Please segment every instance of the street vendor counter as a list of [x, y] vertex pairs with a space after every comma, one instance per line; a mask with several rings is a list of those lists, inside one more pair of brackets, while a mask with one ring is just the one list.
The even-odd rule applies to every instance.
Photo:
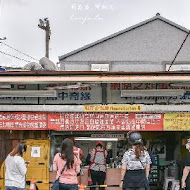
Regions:
[[[119, 169], [113, 168], [108, 168], [107, 171], [106, 175], [106, 179], [105, 184], [110, 185], [119, 185], [121, 182], [121, 169], [117, 168]], [[85, 175], [81, 176], [81, 182], [83, 185], [87, 185], [88, 183], [88, 169], [86, 168], [83, 169], [84, 174]], [[106, 188], [106, 190], [118, 190], [121, 188], [117, 187], [110, 187]], [[52, 173], [51, 171], [51, 176], [50, 181], [54, 181], [55, 177], [55, 173]]]

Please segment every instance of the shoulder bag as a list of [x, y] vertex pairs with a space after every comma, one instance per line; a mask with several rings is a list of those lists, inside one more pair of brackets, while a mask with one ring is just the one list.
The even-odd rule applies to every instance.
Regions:
[[51, 190], [59, 190], [59, 180], [60, 176], [64, 171], [66, 167], [66, 162], [59, 176], [54, 182], [52, 188], [51, 186]]

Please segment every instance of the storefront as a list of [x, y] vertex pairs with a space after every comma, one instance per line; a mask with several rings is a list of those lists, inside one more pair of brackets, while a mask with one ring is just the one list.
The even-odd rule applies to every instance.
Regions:
[[[174, 177], [176, 180], [180, 180], [182, 165], [182, 159], [185, 153], [184, 143], [186, 138], [190, 136], [190, 133], [183, 131], [189, 126], [190, 120], [190, 114], [182, 113], [163, 114], [151, 113], [123, 113], [121, 109], [132, 109], [136, 110], [134, 105], [130, 106], [122, 105], [119, 109], [118, 105], [95, 106], [87, 105], [83, 109], [89, 112], [73, 113], [51, 113], [50, 115], [49, 126], [54, 130], [51, 134], [52, 161], [53, 155], [59, 151], [59, 147], [63, 139], [67, 137], [75, 137], [77, 146], [81, 148], [86, 156], [87, 156], [89, 150], [95, 147], [95, 142], [99, 140], [104, 141], [104, 148], [110, 151], [110, 149], [106, 146], [111, 143], [111, 147], [112, 157], [111, 162], [108, 166], [107, 175], [107, 185], [115, 185], [120, 183], [120, 176], [121, 160], [124, 153], [128, 147], [126, 136], [128, 131], [139, 131], [148, 142], [148, 146], [154, 154], [156, 162], [156, 165], [152, 167], [151, 185], [156, 186], [163, 186], [164, 179], [168, 176]], [[87, 184], [87, 167], [84, 159], [84, 170], [85, 175], [82, 179], [84, 184]], [[117, 112], [110, 112], [109, 110], [115, 108], [117, 108]], [[136, 105], [138, 110], [140, 105]], [[110, 177], [114, 174], [114, 178]], [[106, 108], [108, 112], [105, 112]], [[98, 112], [94, 112], [95, 109]], [[100, 112], [100, 110], [104, 111]]]
[[[60, 144], [64, 138], [75, 137], [76, 141], [76, 145], [82, 149], [86, 157], [90, 149], [95, 147], [95, 142], [99, 140], [104, 140], [104, 148], [112, 152], [112, 157], [111, 162], [108, 166], [106, 183], [109, 185], [117, 185], [120, 181], [120, 177], [121, 159], [128, 146], [126, 138], [127, 132], [133, 130], [140, 131], [144, 139], [148, 140], [150, 149], [151, 149], [157, 161], [157, 166], [153, 166], [153, 174], [151, 180], [151, 185], [162, 185], [167, 171], [169, 176], [172, 176], [179, 180], [180, 176], [180, 168], [181, 160], [185, 152], [185, 148], [181, 145], [184, 144], [184, 139], [190, 136], [189, 132], [183, 130], [189, 128], [190, 118], [190, 114], [186, 113], [159, 114], [155, 113], [124, 113], [122, 109], [129, 110], [130, 109], [136, 112], [140, 105], [134, 105], [130, 106], [122, 105], [119, 109], [119, 105], [94, 106], [90, 105], [86, 105], [84, 108], [85, 112], [40, 113], [30, 112], [0, 112], [0, 119], [2, 134], [8, 134], [4, 138], [5, 145], [6, 144], [11, 141], [11, 145], [7, 151], [10, 152], [15, 143], [22, 139], [28, 139], [29, 151], [25, 157], [26, 159], [31, 161], [29, 171], [28, 180], [33, 178], [42, 183], [49, 185], [49, 181], [53, 181], [53, 175], [51, 174], [53, 157], [59, 150]], [[85, 174], [82, 178], [82, 183], [87, 184], [87, 167], [83, 159], [83, 169]], [[41, 167], [42, 171], [37, 176], [35, 171]], [[50, 167], [50, 177], [48, 171], [44, 176], [43, 172], [49, 170]], [[110, 112], [110, 110], [117, 109], [117, 112]], [[111, 147], [108, 148], [107, 144], [111, 144]], [[40, 178], [41, 175], [46, 177]], [[108, 112], [104, 112], [106, 108]], [[48, 140], [48, 136], [50, 137], [50, 141]], [[51, 142], [51, 146], [47, 145]], [[114, 172], [114, 180], [112, 178]]]
[[[176, 179], [180, 178], [180, 166], [181, 159], [186, 152], [183, 146], [185, 138], [190, 136], [190, 119], [189, 115], [190, 109], [187, 105], [189, 101], [188, 89], [177, 88], [174, 90], [169, 86], [168, 80], [179, 81], [185, 81], [190, 80], [189, 74], [184, 75], [178, 73], [170, 75], [163, 72], [161, 77], [150, 73], [142, 75], [121, 74], [111, 73], [107, 76], [103, 73], [94, 73], [90, 74], [89, 72], [70, 73], [70, 78], [66, 72], [52, 72], [41, 76], [36, 73], [25, 73], [23, 77], [10, 74], [9, 78], [1, 76], [0, 83], [4, 82], [14, 84], [14, 89], [5, 90], [7, 94], [14, 96], [14, 90], [19, 91], [21, 96], [24, 91], [32, 94], [33, 97], [7, 97], [4, 96], [0, 98], [1, 108], [0, 116], [1, 144], [1, 164], [14, 145], [18, 140], [27, 139], [30, 148], [26, 159], [32, 159], [28, 172], [28, 181], [32, 178], [40, 182], [38, 185], [45, 190], [49, 189], [49, 182], [53, 181], [52, 166], [53, 157], [59, 150], [60, 145], [63, 139], [69, 137], [74, 137], [78, 140], [76, 145], [80, 147], [87, 157], [88, 150], [94, 147], [96, 139], [103, 138], [104, 144], [104, 148], [107, 148], [107, 144], [111, 142], [112, 161], [108, 166], [106, 183], [112, 185], [116, 185], [120, 183], [120, 175], [121, 159], [127, 147], [126, 135], [128, 131], [140, 131], [143, 137], [149, 141], [149, 145], [157, 160], [157, 164], [154, 168], [154, 174], [151, 182], [153, 186], [162, 185], [166, 175], [175, 175]], [[144, 90], [149, 91], [147, 96], [127, 96], [126, 90]], [[82, 178], [82, 183], [87, 184], [87, 167], [84, 159], [83, 164], [85, 174]], [[159, 91], [166, 93], [179, 93], [182, 95], [163, 96], [159, 95]], [[151, 90], [157, 90], [157, 95], [151, 96]], [[3, 173], [1, 169], [1, 184], [3, 184]], [[77, 86], [79, 80], [84, 86]], [[36, 170], [40, 171], [38, 176], [34, 174]], [[33, 93], [37, 91], [39, 98]], [[48, 97], [50, 92], [53, 92], [52, 96]], [[7, 148], [3, 149], [5, 143]], [[124, 82], [130, 80], [130, 83]]]

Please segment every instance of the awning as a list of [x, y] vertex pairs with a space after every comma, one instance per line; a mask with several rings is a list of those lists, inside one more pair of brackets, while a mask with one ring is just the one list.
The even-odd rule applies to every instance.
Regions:
[[190, 82], [190, 71], [184, 72], [178, 72], [174, 71], [170, 72], [162, 71], [164, 72], [119, 72], [93, 71], [7, 71], [5, 72], [0, 72], [0, 83], [7, 84], [40, 84], [70, 82], [70, 83], [74, 82], [97, 83], [134, 83], [154, 83], [173, 82], [171, 83], [178, 82]]

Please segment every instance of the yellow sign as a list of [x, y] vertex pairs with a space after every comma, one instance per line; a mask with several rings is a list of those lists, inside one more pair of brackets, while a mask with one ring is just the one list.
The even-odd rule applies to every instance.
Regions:
[[140, 105], [84, 105], [84, 112], [141, 112], [142, 110], [142, 106]]
[[190, 131], [190, 114], [188, 113], [172, 113], [168, 114], [164, 114], [164, 130], [167, 131], [182, 131], [182, 130], [186, 131]]

